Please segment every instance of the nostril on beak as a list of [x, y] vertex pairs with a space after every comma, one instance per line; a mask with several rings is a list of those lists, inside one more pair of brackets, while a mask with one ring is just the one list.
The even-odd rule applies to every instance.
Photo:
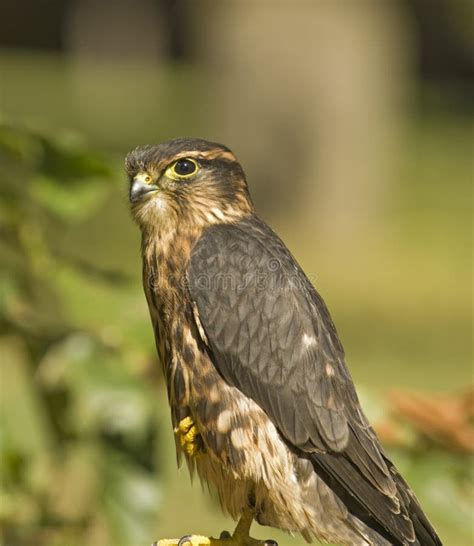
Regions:
[[157, 191], [158, 187], [152, 184], [147, 184], [142, 181], [138, 179], [135, 179], [132, 184], [130, 189], [130, 193], [129, 197], [131, 202], [136, 202], [142, 199], [146, 194]]

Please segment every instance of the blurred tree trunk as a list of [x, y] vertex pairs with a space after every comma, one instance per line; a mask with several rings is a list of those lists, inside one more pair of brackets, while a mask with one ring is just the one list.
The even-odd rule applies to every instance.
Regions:
[[115, 134], [120, 134], [122, 126], [126, 126], [130, 139], [135, 145], [147, 142], [140, 139], [158, 138], [155, 127], [159, 125], [157, 120], [150, 120], [150, 104], [165, 102], [166, 87], [165, 62], [167, 43], [167, 24], [160, 9], [162, 3], [151, 0], [74, 0], [69, 9], [64, 30], [66, 47], [70, 54], [69, 71], [70, 91], [81, 127], [91, 131], [110, 144], [114, 142]]
[[66, 20], [65, 41], [68, 48], [75, 56], [106, 60], [129, 58], [145, 60], [150, 59], [156, 60], [165, 47], [166, 39], [166, 28], [162, 28], [158, 11], [159, 3], [153, 0], [102, 0], [98, 2], [94, 0], [72, 0]]
[[209, 74], [206, 84], [218, 94], [213, 138], [226, 142], [236, 150], [247, 170], [257, 203], [270, 214], [279, 208], [288, 216], [289, 210], [303, 212], [302, 224], [318, 231], [318, 237], [329, 244], [346, 241], [352, 245], [366, 241], [377, 228], [379, 216], [384, 214], [393, 176], [395, 176], [397, 128], [409, 72], [407, 64], [410, 46], [408, 26], [399, 3], [368, 0], [362, 3], [354, 1], [282, 2], [245, 2], [197, 3], [196, 17], [203, 15], [197, 27]]

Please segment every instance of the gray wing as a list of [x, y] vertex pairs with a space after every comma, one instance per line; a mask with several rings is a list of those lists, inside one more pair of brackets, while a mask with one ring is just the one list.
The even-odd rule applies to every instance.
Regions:
[[315, 469], [355, 513], [395, 543], [416, 541], [412, 522], [407, 513], [408, 496], [397, 485], [393, 465], [385, 458], [375, 435], [362, 411], [349, 373], [344, 362], [344, 353], [325, 304], [283, 243], [262, 221], [253, 216], [237, 224], [215, 226], [207, 229], [193, 250], [188, 271], [188, 280], [191, 297], [196, 307], [214, 365], [227, 382], [236, 387], [262, 407], [288, 443], [313, 462]]

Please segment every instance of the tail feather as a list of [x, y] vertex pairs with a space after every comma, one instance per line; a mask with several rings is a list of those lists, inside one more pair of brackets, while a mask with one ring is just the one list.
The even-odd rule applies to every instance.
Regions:
[[414, 493], [390, 461], [386, 461], [392, 473], [399, 492], [404, 497], [408, 513], [412, 521], [416, 537], [415, 546], [442, 546], [442, 543], [436, 532], [423, 511]]

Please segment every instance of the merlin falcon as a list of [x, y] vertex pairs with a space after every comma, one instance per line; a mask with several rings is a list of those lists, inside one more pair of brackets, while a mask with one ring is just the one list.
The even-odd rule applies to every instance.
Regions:
[[192, 535], [160, 544], [231, 546], [261, 546], [271, 543], [249, 537], [251, 521], [298, 534], [310, 543], [314, 539], [348, 545], [401, 545], [433, 546], [442, 544], [415, 496], [384, 451], [360, 405], [336, 330], [325, 304], [283, 242], [255, 213], [241, 165], [228, 147], [198, 139], [180, 138], [157, 145], [137, 148], [126, 157], [131, 209], [142, 235], [143, 281], [160, 360], [164, 371], [179, 462], [184, 458], [190, 470], [216, 490], [223, 509], [239, 523], [233, 535], [224, 532], [218, 539]]

